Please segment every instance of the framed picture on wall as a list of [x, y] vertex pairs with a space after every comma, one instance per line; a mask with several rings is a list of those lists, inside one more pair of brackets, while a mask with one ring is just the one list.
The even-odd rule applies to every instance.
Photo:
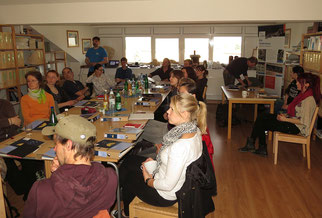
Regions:
[[67, 30], [67, 47], [79, 47], [79, 38], [78, 31], [72, 30]]
[[284, 48], [290, 48], [291, 36], [291, 29], [285, 29], [285, 35]]
[[87, 53], [85, 52], [87, 52], [90, 47], [91, 49], [91, 39], [89, 38], [83, 38], [82, 41], [82, 53], [85, 54]]

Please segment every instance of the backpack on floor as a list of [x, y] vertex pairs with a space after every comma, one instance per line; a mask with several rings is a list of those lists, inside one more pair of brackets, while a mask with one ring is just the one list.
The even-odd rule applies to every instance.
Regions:
[[[228, 104], [224, 104], [220, 103], [221, 104], [218, 104], [216, 112], [216, 120], [219, 124], [222, 127], [226, 127], [228, 124]], [[241, 123], [239, 119], [235, 116], [236, 112], [235, 109], [233, 109], [232, 114], [232, 125], [237, 125]]]

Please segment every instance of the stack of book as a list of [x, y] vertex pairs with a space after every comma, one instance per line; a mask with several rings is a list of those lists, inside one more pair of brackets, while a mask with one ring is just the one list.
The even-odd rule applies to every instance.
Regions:
[[132, 141], [136, 140], [142, 133], [143, 131], [142, 129], [127, 127], [122, 127], [120, 128], [116, 128], [105, 132], [104, 137], [110, 139], [116, 140], [117, 141], [121, 141], [125, 140]]
[[96, 156], [105, 157], [109, 157], [117, 159], [123, 157], [127, 152], [133, 148], [134, 144], [132, 143], [123, 142], [108, 140], [103, 140], [99, 142], [98, 142], [95, 147], [95, 154]]

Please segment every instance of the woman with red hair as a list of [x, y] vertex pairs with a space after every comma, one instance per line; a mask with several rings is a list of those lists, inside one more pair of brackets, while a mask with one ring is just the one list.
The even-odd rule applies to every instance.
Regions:
[[[277, 131], [290, 134], [297, 134], [299, 133], [305, 136], [309, 135], [309, 129], [313, 116], [315, 110], [320, 101], [321, 96], [320, 89], [320, 81], [319, 77], [310, 73], [306, 73], [301, 75], [297, 78], [297, 88], [300, 92], [288, 106], [287, 110], [287, 114], [278, 114], [280, 115], [264, 113], [260, 115], [256, 120], [254, 124], [252, 132], [250, 137], [248, 137], [247, 142], [245, 146], [239, 149], [240, 152], [245, 152], [250, 151], [256, 154], [266, 156], [267, 152], [266, 138], [265, 131]], [[259, 141], [259, 148], [255, 151], [255, 142], [258, 137]]]

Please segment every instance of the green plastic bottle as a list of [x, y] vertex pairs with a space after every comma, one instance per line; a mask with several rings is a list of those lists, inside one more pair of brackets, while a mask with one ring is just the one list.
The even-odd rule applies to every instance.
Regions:
[[51, 111], [49, 123], [48, 125], [51, 126], [55, 126], [58, 122], [54, 109], [54, 107], [51, 107]]
[[127, 94], [128, 90], [128, 83], [127, 79], [125, 79], [124, 88], [124, 94]]
[[149, 86], [148, 80], [148, 76], [146, 75], [145, 74], [144, 82], [144, 86], [145, 90], [148, 90]]
[[121, 96], [119, 92], [119, 90], [117, 90], [116, 99], [116, 109], [117, 111], [121, 111], [122, 106], [121, 105]]

